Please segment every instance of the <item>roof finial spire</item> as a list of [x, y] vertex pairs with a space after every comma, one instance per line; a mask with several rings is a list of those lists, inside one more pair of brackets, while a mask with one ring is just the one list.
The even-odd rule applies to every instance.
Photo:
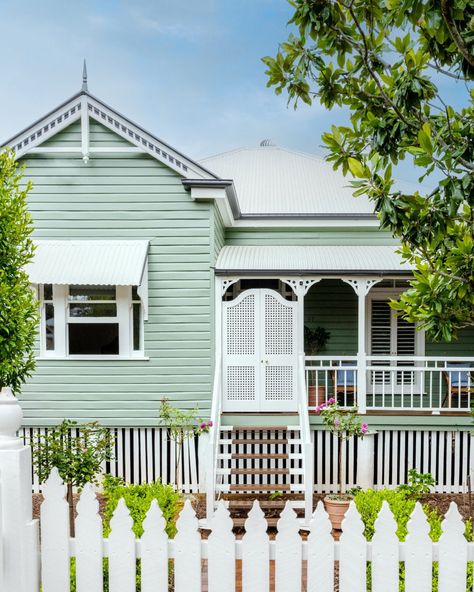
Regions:
[[82, 90], [84, 91], [88, 91], [87, 74], [87, 70], [86, 59], [84, 59], [83, 64], [82, 84]]

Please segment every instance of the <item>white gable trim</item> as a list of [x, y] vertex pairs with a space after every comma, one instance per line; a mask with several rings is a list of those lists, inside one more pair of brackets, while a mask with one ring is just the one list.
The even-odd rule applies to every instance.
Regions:
[[[54, 153], [64, 152], [81, 154], [86, 158], [96, 153], [135, 152], [140, 151], [150, 155], [185, 178], [190, 177], [217, 179], [217, 176], [157, 138], [147, 132], [87, 92], [81, 92], [36, 122], [16, 136], [5, 142], [4, 147], [9, 146], [15, 151], [16, 157], [20, 158], [29, 152]], [[90, 148], [89, 143], [89, 132], [88, 127], [89, 117], [97, 121], [131, 143], [134, 147], [130, 149], [124, 148]], [[81, 141], [77, 148], [73, 147], [62, 148], [58, 147], [40, 147], [40, 145], [63, 129], [81, 118]]]
[[73, 123], [79, 119], [81, 115], [81, 99], [80, 95], [76, 95], [53, 111], [48, 114], [21, 132], [16, 136], [4, 143], [3, 147], [9, 147], [14, 150], [17, 158], [20, 158]]

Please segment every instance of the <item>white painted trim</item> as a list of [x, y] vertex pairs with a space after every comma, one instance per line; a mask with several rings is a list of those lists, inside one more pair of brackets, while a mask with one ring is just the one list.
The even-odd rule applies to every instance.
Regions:
[[[146, 154], [145, 150], [137, 147], [89, 147], [88, 153], [89, 155], [96, 154]], [[83, 154], [82, 147], [44, 147], [40, 146], [30, 150], [29, 152], [35, 154], [59, 154], [63, 153], [72, 154]]]
[[[70, 303], [68, 299], [69, 285], [62, 285], [53, 284], [54, 323], [54, 336], [55, 350], [46, 350], [45, 333], [45, 320], [43, 294], [43, 287], [39, 285], [40, 305], [40, 354], [37, 359], [44, 360], [95, 359], [99, 360], [118, 359], [131, 359], [135, 360], [146, 359], [143, 348], [144, 340], [144, 308], [142, 300], [141, 331], [141, 350], [133, 350], [133, 321], [132, 286], [116, 286], [116, 298], [117, 314], [113, 317], [69, 317], [68, 311]], [[119, 355], [68, 355], [68, 324], [93, 324], [95, 323], [119, 324]], [[104, 301], [97, 301], [97, 303], [104, 303]]]
[[264, 229], [305, 227], [314, 229], [321, 228], [378, 228], [380, 224], [378, 219], [362, 219], [342, 217], [333, 219], [315, 218], [311, 218], [303, 216], [300, 218], [287, 218], [277, 219], [273, 218], [257, 219], [257, 220], [245, 218], [235, 220], [233, 224], [233, 228], [260, 228]]
[[89, 157], [89, 147], [90, 143], [89, 130], [89, 117], [87, 105], [87, 99], [85, 95], [81, 95], [81, 150], [83, 158], [84, 163], [87, 164]]
[[82, 356], [78, 355], [65, 356], [45, 355], [35, 356], [35, 360], [42, 361], [54, 361], [58, 360], [63, 361], [85, 361], [83, 360], [92, 361], [149, 361], [150, 357], [141, 355], [137, 356], [123, 356], [105, 355], [101, 356], [85, 355]]

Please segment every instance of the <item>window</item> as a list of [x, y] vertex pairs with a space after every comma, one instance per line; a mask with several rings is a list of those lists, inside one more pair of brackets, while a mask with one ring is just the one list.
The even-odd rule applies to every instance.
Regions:
[[[414, 362], [411, 358], [423, 354], [424, 340], [424, 333], [416, 330], [415, 324], [409, 323], [398, 315], [396, 311], [389, 304], [390, 299], [397, 299], [401, 290], [393, 290], [373, 289], [368, 295], [368, 315], [369, 325], [368, 340], [369, 354], [373, 356], [379, 356], [386, 359], [371, 362], [373, 366], [413, 366]], [[416, 374], [409, 371], [389, 372], [380, 371], [373, 374], [372, 379], [377, 385], [390, 384], [393, 380], [398, 385], [409, 385], [418, 379]], [[404, 360], [397, 360], [401, 356], [405, 356]]]
[[74, 285], [67, 286], [46, 284], [40, 287], [41, 307], [41, 350], [43, 356], [70, 357], [130, 357], [143, 355], [143, 321], [142, 304], [136, 287], [126, 286]]

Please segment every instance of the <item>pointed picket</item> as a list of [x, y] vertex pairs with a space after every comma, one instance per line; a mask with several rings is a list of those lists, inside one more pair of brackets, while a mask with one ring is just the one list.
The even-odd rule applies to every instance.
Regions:
[[175, 592], [200, 592], [201, 588], [201, 538], [198, 528], [198, 521], [195, 513], [189, 500], [187, 500], [177, 522], [177, 527], [178, 531], [174, 541], [175, 558], [174, 563]]
[[165, 529], [166, 525], [166, 521], [156, 499], [153, 499], [143, 523], [144, 532], [141, 538], [141, 592], [168, 592], [168, 537]]
[[296, 514], [292, 508], [291, 504], [288, 500], [277, 524], [278, 535], [276, 535], [275, 580], [275, 592], [297, 592], [301, 590], [302, 544], [302, 540], [299, 531], [300, 528]]
[[133, 524], [133, 520], [123, 498], [121, 498], [114, 512], [110, 523], [111, 527], [111, 532], [108, 538], [109, 552], [109, 588], [110, 592], [135, 592], [136, 588], [136, 567], [135, 536], [132, 529]]
[[324, 503], [320, 500], [310, 522], [310, 533], [308, 537], [307, 588], [308, 592], [333, 592], [334, 588], [334, 540], [332, 534], [332, 526], [327, 513], [324, 508]]
[[408, 532], [405, 543], [405, 592], [419, 592], [423, 590], [431, 590], [432, 580], [432, 542], [429, 535], [430, 529], [426, 516], [420, 503], [416, 502], [415, 508], [407, 525]]
[[234, 592], [235, 588], [235, 537], [232, 531], [233, 527], [233, 522], [227, 509], [224, 502], [220, 501], [211, 522], [211, 533], [208, 539], [208, 586], [209, 592]]
[[451, 502], [449, 509], [442, 524], [442, 534], [440, 537], [438, 545], [439, 551], [439, 571], [438, 592], [463, 592], [466, 590], [467, 570], [467, 543], [464, 533], [465, 527], [457, 506], [454, 502]]
[[251, 510], [245, 523], [245, 528], [246, 532], [242, 539], [242, 592], [260, 592], [269, 590], [269, 543], [267, 533], [267, 523], [263, 513], [257, 500], [255, 500]]
[[382, 507], [374, 524], [375, 532], [372, 541], [372, 588], [373, 592], [399, 592], [399, 541], [396, 533], [397, 529], [397, 524], [389, 507], [387, 501], [383, 501]]
[[103, 534], [102, 529], [102, 520], [99, 514], [99, 504], [91, 485], [86, 483], [77, 506], [77, 515], [75, 532], [76, 554], [76, 592], [102, 592], [103, 588], [102, 543]]
[[342, 532], [339, 543], [340, 547], [340, 560], [339, 564], [340, 572], [340, 592], [366, 592], [366, 559], [367, 555], [366, 544], [366, 540], [363, 534], [364, 530], [364, 525], [353, 501], [348, 509], [342, 523]]
[[69, 534], [69, 507], [66, 499], [66, 487], [62, 481], [56, 468], [53, 468], [43, 488], [44, 500], [40, 507], [41, 527], [41, 556], [42, 592], [68, 592], [70, 588]]

